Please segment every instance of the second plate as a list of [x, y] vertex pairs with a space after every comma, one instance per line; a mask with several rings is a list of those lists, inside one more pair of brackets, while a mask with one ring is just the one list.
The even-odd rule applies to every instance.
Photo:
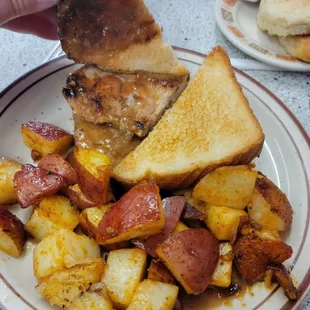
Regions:
[[258, 11], [259, 4], [246, 2], [242, 0], [216, 0], [215, 7], [216, 22], [221, 31], [230, 42], [247, 54], [257, 59], [270, 65], [285, 69], [289, 71], [299, 71], [310, 72], [310, 64], [300, 61], [286, 53], [285, 49], [279, 44], [276, 37], [270, 36], [259, 29], [256, 22], [256, 18]]

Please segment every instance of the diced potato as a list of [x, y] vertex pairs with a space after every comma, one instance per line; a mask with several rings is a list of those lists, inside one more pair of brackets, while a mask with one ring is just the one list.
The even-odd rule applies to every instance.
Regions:
[[45, 156], [41, 159], [38, 165], [38, 167], [45, 169], [51, 172], [59, 175], [63, 177], [68, 185], [72, 185], [77, 183], [77, 176], [74, 169], [72, 167], [69, 163], [58, 154], [53, 154]]
[[88, 236], [94, 238], [95, 240], [98, 232], [98, 230], [99, 224], [102, 218], [109, 209], [111, 208], [112, 204], [108, 204], [100, 207], [96, 207], [88, 208], [82, 211], [80, 215], [80, 224], [83, 230]]
[[233, 247], [234, 255], [234, 265], [246, 283], [251, 284], [263, 280], [266, 272], [270, 266], [280, 264], [291, 257], [293, 252], [291, 247], [279, 240], [262, 240], [254, 235], [248, 235], [239, 237]]
[[154, 281], [166, 283], [174, 283], [174, 279], [170, 272], [168, 270], [160, 261], [156, 261], [155, 259], [152, 259], [151, 263], [148, 269], [148, 279]]
[[258, 173], [251, 170], [251, 166], [229, 166], [225, 167], [219, 168], [207, 175], [197, 184], [193, 191], [193, 197], [206, 202], [212, 205], [224, 206], [239, 209], [243, 209], [251, 203], [256, 180], [258, 176]]
[[142, 280], [145, 272], [147, 259], [147, 255], [142, 249], [122, 249], [110, 252], [107, 261], [105, 273], [102, 280], [105, 284], [108, 290], [109, 294], [114, 306], [117, 308], [124, 309], [128, 307], [139, 284]]
[[59, 229], [64, 228], [73, 231], [75, 227], [79, 224], [79, 213], [77, 209], [72, 205], [69, 199], [63, 196], [53, 196], [46, 198], [41, 201], [39, 207], [34, 210], [34, 212], [28, 222], [26, 223], [25, 228], [29, 234], [38, 240], [41, 240], [48, 235], [59, 230]]
[[88, 289], [92, 284], [100, 282], [105, 267], [102, 258], [95, 259], [90, 259], [82, 263], [70, 268], [57, 271], [48, 277], [39, 280], [39, 284], [37, 287], [37, 291], [53, 305], [65, 308], [65, 307], [69, 307], [72, 301]]
[[189, 189], [185, 191], [184, 195], [185, 201], [193, 206], [199, 210], [199, 211], [204, 212], [204, 207], [205, 209], [206, 202], [193, 198], [192, 194], [192, 189]]
[[80, 188], [83, 194], [91, 201], [97, 204], [102, 204], [107, 202], [108, 196], [110, 177], [110, 167], [111, 163], [110, 158], [105, 155], [90, 149], [78, 149], [76, 148], [74, 152], [74, 166], [77, 174], [78, 182]]
[[205, 206], [205, 211], [207, 218], [205, 222], [207, 226], [215, 236], [219, 240], [223, 241], [230, 240], [228, 241], [234, 240], [237, 231], [239, 226], [240, 221], [240, 217], [246, 216], [246, 212], [242, 210], [235, 209], [226, 207], [214, 206]]
[[[298, 296], [298, 290], [295, 286], [293, 280], [288, 271], [283, 265], [280, 265], [276, 266], [272, 266], [271, 268], [273, 276], [283, 289], [286, 296], [291, 300], [297, 300]], [[269, 269], [267, 272], [270, 271]]]
[[172, 235], [165, 241], [163, 243], [158, 245], [156, 252], [161, 260], [176, 279], [183, 287], [188, 294], [200, 294], [206, 289], [210, 282], [214, 271], [218, 262], [219, 256], [219, 249], [218, 242], [212, 234], [205, 229], [188, 229]]
[[182, 231], [187, 230], [188, 228], [183, 222], [179, 221], [178, 221], [176, 226], [175, 227], [173, 231], [173, 234], [175, 234]]
[[241, 233], [243, 236], [252, 235], [259, 237], [262, 240], [277, 240], [281, 241], [281, 238], [277, 230], [273, 230], [261, 229], [260, 230], [252, 228], [253, 227], [244, 227], [241, 229]]
[[212, 275], [212, 279], [210, 283], [211, 286], [213, 286], [225, 288], [230, 286], [231, 285], [232, 275], [233, 253], [232, 247], [230, 243], [226, 242], [227, 243], [220, 243], [219, 246], [219, 251], [220, 257], [217, 265]]
[[157, 257], [156, 250], [157, 246], [168, 238], [172, 234], [174, 229], [180, 218], [184, 209], [186, 203], [183, 196], [173, 196], [171, 197], [167, 197], [162, 200], [162, 206], [164, 214], [165, 219], [165, 223], [163, 228], [161, 232], [155, 235], [151, 236], [147, 238], [139, 238], [132, 241], [136, 247], [142, 248], [146, 252], [153, 257]]
[[17, 199], [14, 187], [13, 179], [16, 172], [21, 169], [21, 165], [11, 159], [3, 157], [1, 157], [0, 160], [0, 205], [16, 203]]
[[165, 222], [165, 218], [162, 206], [161, 198], [159, 194], [159, 189], [154, 182], [142, 182], [134, 187], [121, 197], [104, 216], [99, 224], [99, 228], [96, 241], [100, 244], [104, 245], [126, 241], [140, 237], [146, 237], [158, 234], [164, 228]]
[[0, 250], [14, 257], [20, 257], [23, 251], [23, 248], [26, 241], [26, 236], [23, 223], [14, 215], [10, 212], [4, 207], [0, 205]]
[[29, 123], [22, 124], [21, 131], [25, 145], [38, 153], [42, 157], [50, 154], [61, 153], [65, 151], [73, 142], [73, 136], [61, 129], [57, 127], [50, 124], [39, 122], [27, 122]]
[[69, 268], [80, 263], [89, 258], [95, 258], [100, 257], [100, 249], [94, 240], [89, 238], [86, 236], [78, 235], [73, 232], [66, 229], [62, 229], [44, 238], [35, 248], [33, 253], [34, 273], [37, 278], [41, 278], [49, 276], [51, 274], [64, 268]]
[[158, 282], [153, 281], [149, 280], [144, 280], [139, 286], [134, 296], [132, 301], [127, 309], [128, 310], [144, 310], [148, 309], [157, 310], [173, 310], [177, 297], [178, 293], [178, 287], [175, 285]]
[[78, 184], [73, 185], [75, 186], [69, 186], [66, 192], [66, 194], [73, 203], [81, 210], [83, 210], [89, 208], [95, 207], [97, 204], [91, 201], [87, 198], [85, 196], [82, 192]]
[[285, 231], [289, 229], [291, 225], [293, 217], [293, 211], [291, 206], [285, 194], [274, 184], [266, 177], [263, 176], [258, 179], [256, 183], [256, 187], [252, 199], [252, 203], [248, 209], [248, 213], [251, 219], [258, 224], [264, 228], [272, 230]]
[[22, 165], [21, 170], [15, 173], [14, 178], [14, 185], [17, 198], [18, 202], [22, 208], [26, 208], [32, 205], [36, 205], [40, 203], [40, 201], [46, 197], [52, 196], [66, 185], [66, 181], [60, 176], [52, 173], [42, 168], [38, 168], [32, 165], [26, 164], [27, 165]]
[[67, 307], [67, 310], [113, 310], [113, 306], [105, 286], [102, 282], [100, 282], [91, 286], [89, 290], [85, 292], [80, 296], [74, 299], [72, 303]]

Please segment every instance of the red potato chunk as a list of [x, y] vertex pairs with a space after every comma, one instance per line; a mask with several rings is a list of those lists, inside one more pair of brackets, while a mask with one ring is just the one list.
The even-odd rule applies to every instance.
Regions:
[[242, 277], [248, 284], [252, 284], [263, 279], [269, 265], [276, 264], [280, 264], [292, 256], [292, 248], [280, 240], [262, 240], [254, 235], [248, 235], [238, 238], [233, 248], [234, 255], [234, 262], [237, 269]]
[[108, 199], [110, 177], [111, 163], [110, 158], [103, 154], [89, 149], [78, 149], [76, 148], [74, 152], [74, 167], [77, 174], [78, 184], [80, 189], [87, 199], [93, 202], [97, 205], [107, 203]]
[[23, 223], [14, 215], [4, 207], [0, 205], [0, 250], [1, 250], [14, 257], [20, 257], [23, 251], [23, 248], [26, 241], [26, 235]]
[[91, 208], [97, 206], [97, 204], [87, 199], [81, 191], [81, 190], [78, 184], [74, 184], [76, 185], [70, 186], [66, 189], [66, 194], [71, 201], [81, 210], [88, 209], [86, 208]]
[[187, 202], [186, 201], [185, 206], [182, 216], [185, 219], [191, 219], [204, 220], [206, 219], [206, 215], [189, 203]]
[[36, 154], [37, 152], [39, 156], [43, 157], [50, 154], [61, 153], [67, 149], [73, 142], [73, 136], [67, 132], [60, 128], [50, 124], [39, 122], [35, 122], [31, 121], [22, 125], [21, 130], [23, 138], [25, 145], [32, 149]]
[[148, 279], [153, 281], [166, 283], [171, 284], [175, 284], [175, 282], [174, 278], [164, 265], [159, 261], [154, 259], [152, 259], [151, 263], [148, 269]]
[[156, 252], [161, 260], [172, 274], [184, 288], [188, 294], [199, 294], [207, 288], [212, 279], [212, 275], [217, 265], [219, 258], [219, 247], [217, 239], [208, 231], [205, 229], [188, 229], [172, 235], [168, 239], [158, 246]]
[[66, 185], [65, 180], [61, 176], [53, 174], [42, 168], [37, 168], [31, 165], [22, 165], [21, 170], [14, 174], [14, 186], [16, 193], [18, 202], [22, 208], [26, 208], [32, 205], [37, 205], [43, 198], [51, 196]]
[[145, 239], [140, 238], [133, 241], [136, 246], [146, 251], [150, 255], [154, 257], [158, 257], [156, 253], [156, 249], [158, 245], [166, 240], [170, 236], [178, 222], [183, 210], [185, 203], [184, 197], [180, 196], [176, 196], [163, 199], [162, 204], [163, 209], [165, 216], [165, 225], [163, 229], [159, 234], [149, 237]]
[[142, 182], [131, 189], [104, 215], [99, 225], [97, 237], [97, 242], [102, 245], [117, 243], [123, 241], [125, 241], [139, 237], [145, 237], [157, 234], [163, 229], [165, 222], [161, 199], [159, 193], [159, 189], [154, 182]]
[[59, 154], [52, 154], [44, 157], [39, 161], [38, 167], [49, 171], [53, 173], [61, 176], [64, 178], [68, 185], [73, 185], [77, 183], [77, 176], [75, 171], [67, 161], [62, 158]]

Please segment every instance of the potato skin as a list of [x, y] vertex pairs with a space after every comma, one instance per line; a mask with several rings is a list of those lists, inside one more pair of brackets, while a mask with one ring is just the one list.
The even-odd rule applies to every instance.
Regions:
[[234, 257], [234, 262], [239, 272], [243, 278], [248, 284], [252, 284], [258, 281], [263, 280], [265, 273], [269, 265], [274, 264], [280, 264], [289, 258], [290, 258], [293, 252], [291, 247], [285, 244], [284, 242], [276, 240], [262, 240], [257, 237], [253, 235], [239, 237], [233, 247]]
[[22, 124], [21, 131], [25, 145], [32, 149], [42, 157], [51, 154], [60, 153], [66, 150], [73, 142], [73, 136], [68, 133], [62, 129], [53, 125], [45, 123], [40, 122], [36, 122], [30, 121], [30, 122]]
[[174, 278], [171, 274], [161, 262], [157, 260], [153, 259], [152, 259], [151, 263], [148, 269], [148, 275], [147, 279], [155, 281], [160, 282], [171, 284], [175, 284], [175, 282]]
[[80, 188], [78, 184], [74, 184], [76, 185], [70, 186], [66, 189], [66, 194], [71, 201], [81, 210], [83, 210], [89, 208], [95, 207], [97, 204], [87, 199], [83, 193], [82, 193]]
[[263, 177], [256, 179], [256, 189], [264, 198], [271, 207], [271, 211], [275, 213], [284, 221], [285, 225], [285, 229], [288, 230], [291, 226], [293, 218], [293, 211], [291, 206], [285, 194], [270, 180], [266, 176], [260, 175]]
[[165, 221], [159, 190], [155, 183], [151, 182], [142, 182], [134, 187], [123, 196], [105, 215], [100, 222], [97, 237], [97, 242], [102, 245], [110, 244], [125, 241], [139, 237], [145, 237], [159, 233], [163, 229]]
[[72, 185], [77, 183], [77, 178], [76, 173], [74, 170], [67, 161], [62, 158], [59, 154], [52, 154], [44, 157], [39, 161], [38, 167], [45, 169], [61, 176], [64, 178], [68, 185]]
[[16, 203], [17, 199], [14, 187], [13, 178], [14, 178], [14, 174], [21, 169], [21, 164], [18, 163], [10, 158], [0, 157], [0, 205], [11, 204]]
[[18, 202], [22, 208], [26, 208], [33, 204], [35, 205], [39, 203], [43, 198], [51, 196], [56, 193], [59, 189], [63, 188], [66, 184], [65, 180], [61, 176], [49, 173], [46, 169], [38, 168], [28, 164], [22, 166], [21, 170], [15, 173], [14, 178], [14, 186], [16, 193]]
[[[97, 176], [92, 173], [87, 168], [81, 161], [81, 157], [87, 156], [86, 152], [91, 150], [80, 150], [76, 148], [74, 152], [74, 167], [77, 174], [78, 183], [81, 190], [84, 195], [91, 201], [97, 205], [106, 203], [108, 198], [109, 185], [110, 175], [110, 166], [104, 164], [96, 167], [97, 172]], [[105, 155], [92, 151], [93, 156], [105, 156]]]
[[96, 239], [97, 234], [99, 225], [102, 218], [105, 214], [111, 207], [113, 205], [109, 204], [104, 206], [98, 207], [88, 208], [82, 211], [80, 215], [80, 224], [83, 231], [90, 237], [94, 239]]
[[8, 243], [4, 244], [5, 248], [1, 246], [3, 241], [0, 241], [0, 249], [6, 252], [6, 253], [15, 257], [19, 257], [22, 254], [24, 245], [27, 239], [23, 223], [13, 214], [4, 207], [0, 205], [0, 239], [2, 234], [6, 234], [13, 242], [15, 246], [13, 249], [8, 247]]
[[184, 208], [185, 204], [184, 197], [180, 196], [172, 196], [174, 197], [169, 197], [162, 200], [162, 205], [165, 217], [165, 224], [163, 230], [158, 234], [151, 236], [147, 238], [139, 238], [133, 241], [134, 244], [144, 250], [153, 257], [158, 257], [156, 253], [156, 246], [164, 241], [170, 236], [178, 222]]
[[156, 252], [168, 269], [181, 284], [188, 294], [199, 294], [207, 288], [212, 278], [212, 275], [215, 269], [219, 259], [219, 247], [217, 239], [208, 231], [205, 229], [188, 229], [169, 236], [171, 237], [158, 246]]

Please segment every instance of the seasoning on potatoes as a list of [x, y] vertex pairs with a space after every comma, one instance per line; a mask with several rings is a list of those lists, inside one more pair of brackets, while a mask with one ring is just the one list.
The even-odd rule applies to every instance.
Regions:
[[219, 249], [218, 242], [214, 236], [210, 232], [205, 229], [188, 229], [169, 236], [171, 237], [158, 246], [156, 251], [159, 257], [168, 269], [183, 287], [188, 294], [199, 294], [207, 288], [212, 278], [212, 275], [215, 269], [219, 259]]
[[174, 278], [167, 268], [158, 260], [152, 259], [151, 263], [148, 269], [148, 276], [147, 278], [154, 281], [172, 284], [176, 283], [175, 282]]
[[14, 257], [20, 257], [23, 251], [23, 247], [26, 241], [26, 234], [24, 230], [24, 226], [22, 222], [14, 215], [4, 207], [0, 205], [0, 249], [6, 253]]
[[277, 240], [262, 240], [254, 235], [249, 235], [247, 236], [243, 236], [237, 239], [236, 243], [234, 245], [233, 250], [235, 255], [234, 259], [234, 263], [243, 279], [249, 284], [252, 284], [258, 281], [263, 280], [265, 273], [269, 265], [274, 264], [280, 264], [292, 256], [292, 248], [281, 241]]
[[75, 172], [71, 165], [58, 154], [53, 154], [43, 157], [39, 162], [38, 167], [45, 169], [53, 173], [61, 176], [64, 178], [68, 185], [72, 185], [77, 183], [77, 177]]
[[108, 198], [109, 185], [110, 179], [110, 165], [111, 163], [110, 158], [105, 155], [90, 149], [80, 149], [76, 148], [74, 152], [74, 167], [77, 174], [78, 184], [82, 192], [89, 200], [97, 205], [106, 203]]
[[50, 154], [61, 153], [68, 149], [73, 143], [73, 136], [67, 132], [60, 128], [50, 124], [40, 122], [36, 122], [30, 121], [30, 122], [22, 124], [21, 131], [25, 145], [37, 153], [42, 157]]
[[14, 174], [14, 186], [16, 193], [18, 202], [22, 208], [26, 208], [32, 205], [37, 205], [43, 198], [51, 196], [66, 185], [65, 181], [60, 175], [53, 174], [42, 168], [37, 168], [33, 166], [28, 164], [29, 165], [22, 165], [21, 170]]
[[193, 198], [201, 200], [209, 204], [234, 208], [239, 209], [243, 209], [251, 203], [256, 180], [258, 176], [257, 172], [251, 170], [252, 166], [247, 166], [244, 165], [240, 166], [232, 166], [222, 167], [217, 169], [204, 177], [195, 187], [192, 194]]
[[285, 194], [270, 180], [266, 176], [262, 176], [257, 179], [255, 188], [254, 193], [252, 198], [252, 202], [248, 209], [248, 213], [251, 219], [258, 224], [264, 228], [272, 230], [275, 229], [279, 231], [284, 231], [288, 230], [291, 226], [293, 218], [293, 211], [291, 206]]
[[165, 224], [163, 230], [158, 234], [151, 236], [147, 238], [141, 238], [131, 241], [137, 246], [144, 250], [153, 257], [157, 257], [156, 250], [157, 246], [164, 241], [170, 236], [174, 229], [182, 213], [185, 203], [184, 197], [180, 196], [175, 196], [173, 197], [166, 198], [162, 200], [162, 205], [165, 217]]
[[14, 187], [13, 178], [14, 178], [14, 174], [21, 169], [21, 164], [20, 164], [13, 160], [9, 158], [1, 157], [0, 160], [0, 205], [8, 204], [12, 204], [17, 202], [17, 199]]
[[112, 207], [103, 217], [99, 225], [99, 229], [97, 237], [97, 242], [102, 245], [116, 243], [140, 237], [146, 237], [157, 234], [163, 229], [165, 222], [165, 218], [159, 193], [159, 189], [155, 183], [151, 182], [142, 182], [131, 189], [118, 201]]

